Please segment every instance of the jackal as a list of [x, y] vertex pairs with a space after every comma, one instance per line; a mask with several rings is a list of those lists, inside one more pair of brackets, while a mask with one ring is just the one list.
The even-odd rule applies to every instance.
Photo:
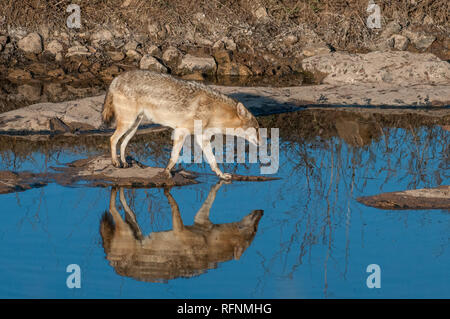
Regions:
[[[154, 123], [170, 127], [174, 129], [171, 157], [165, 171], [167, 175], [171, 177], [171, 171], [177, 162], [186, 136], [194, 134], [194, 121], [201, 121], [203, 132], [208, 129], [213, 129], [219, 134], [225, 134], [227, 128], [235, 129], [233, 134], [243, 137], [255, 145], [259, 144], [259, 126], [255, 117], [247, 110], [243, 104], [202, 84], [177, 79], [169, 75], [161, 74], [143, 70], [135, 70], [126, 72], [116, 77], [111, 83], [107, 92], [102, 112], [103, 121], [108, 125], [115, 117], [116, 121], [116, 129], [110, 140], [112, 161], [113, 165], [117, 167], [128, 167], [125, 157], [125, 150], [128, 143], [135, 133], [144, 115]], [[222, 179], [231, 179], [231, 174], [224, 174], [218, 167], [211, 145], [211, 135], [203, 134], [199, 136], [194, 135], [212, 169]], [[122, 136], [125, 136], [120, 146], [120, 162], [117, 156], [116, 146]]]
[[216, 268], [217, 263], [239, 258], [251, 243], [257, 231], [259, 222], [263, 214], [263, 210], [255, 210], [238, 222], [222, 224], [213, 224], [208, 217], [217, 192], [224, 181], [222, 180], [211, 188], [209, 195], [195, 216], [194, 224], [190, 226], [184, 226], [178, 205], [167, 189], [163, 192], [168, 199], [172, 212], [172, 219], [173, 229], [168, 231], [154, 232], [144, 237], [138, 224], [134, 213], [126, 203], [123, 188], [120, 188], [120, 201], [125, 212], [125, 221], [121, 216], [116, 207], [116, 201], [117, 189], [113, 188], [111, 192], [109, 215], [106, 211], [100, 223], [100, 232], [107, 259], [119, 275], [130, 277], [143, 281], [165, 281], [179, 277], [190, 277], [204, 273], [208, 269]]

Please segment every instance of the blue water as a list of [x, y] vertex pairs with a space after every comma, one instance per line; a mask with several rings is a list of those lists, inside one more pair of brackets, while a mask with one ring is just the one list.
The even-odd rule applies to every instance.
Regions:
[[[264, 182], [235, 182], [221, 186], [210, 211], [210, 219], [215, 224], [236, 222], [254, 210], [263, 209], [264, 213], [252, 242], [239, 258], [219, 263], [216, 268], [189, 278], [176, 278], [163, 283], [145, 282], [118, 274], [107, 259], [99, 229], [102, 214], [109, 209], [111, 188], [65, 187], [54, 184], [24, 192], [1, 195], [0, 252], [0, 298], [450, 298], [450, 213], [445, 210], [413, 210], [391, 211], [367, 207], [356, 201], [357, 197], [399, 190], [450, 184], [449, 153], [450, 133], [437, 126], [411, 130], [387, 127], [380, 138], [362, 147], [351, 146], [338, 137], [295, 142], [281, 141], [279, 180]], [[144, 235], [172, 229], [171, 209], [162, 189], [125, 189], [128, 204], [134, 212]], [[170, 192], [179, 206], [184, 224], [191, 225], [198, 210], [217, 181], [216, 176], [202, 176], [199, 184], [173, 188]], [[40, 171], [56, 163], [56, 159], [35, 153], [21, 162], [20, 169]], [[68, 264], [79, 264], [81, 271], [81, 288], [67, 288]], [[368, 289], [366, 267], [371, 264], [379, 264], [381, 288]], [[67, 150], [59, 154], [58, 161], [62, 163], [88, 156]], [[255, 164], [237, 165], [237, 173], [259, 175], [259, 166]], [[209, 173], [208, 166], [192, 164], [184, 168]], [[155, 158], [138, 158], [144, 163], [151, 164]], [[1, 170], [10, 165], [2, 155]], [[124, 216], [124, 212], [117, 196], [118, 211]], [[235, 167], [225, 166], [226, 172]]]

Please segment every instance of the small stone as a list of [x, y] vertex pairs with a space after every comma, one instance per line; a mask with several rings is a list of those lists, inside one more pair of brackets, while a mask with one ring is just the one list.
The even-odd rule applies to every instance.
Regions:
[[58, 62], [62, 62], [63, 58], [62, 53], [57, 53], [55, 56], [55, 61]]
[[11, 38], [12, 39], [17, 41], [25, 37], [28, 33], [25, 27], [19, 27], [17, 28], [8, 28], [8, 33]]
[[178, 61], [181, 55], [181, 52], [177, 49], [174, 47], [168, 47], [164, 52], [162, 56], [162, 60], [166, 63], [170, 65], [177, 65], [178, 63]]
[[50, 99], [51, 100], [58, 100], [58, 98], [61, 98], [64, 91], [61, 84], [59, 83], [48, 83], [44, 85], [44, 92]]
[[2, 45], [4, 47], [8, 41], [8, 37], [6, 36], [0, 36], [0, 45]]
[[193, 42], [196, 43], [201, 46], [210, 47], [213, 45], [213, 42], [210, 40], [204, 37], [203, 37], [198, 33], [197, 32], [194, 36]]
[[214, 55], [215, 60], [216, 60], [219, 67], [224, 64], [229, 63], [232, 61], [232, 53], [229, 51], [223, 50], [219, 50], [221, 51], [217, 51]]
[[297, 41], [298, 43], [298, 37], [294, 35], [289, 35], [285, 37], [283, 41], [286, 45], [292, 45], [296, 43]]
[[160, 57], [161, 55], [161, 51], [159, 47], [155, 45], [151, 45], [146, 51], [147, 54], [154, 56]]
[[132, 50], [136, 50], [139, 45], [138, 41], [132, 40], [130, 41], [125, 44], [123, 48], [125, 51]]
[[42, 89], [40, 85], [33, 85], [25, 84], [23, 85], [22, 85], [17, 88], [19, 95], [25, 99], [26, 100], [34, 102], [39, 101], [41, 97], [41, 93]]
[[125, 54], [123, 52], [117, 51], [108, 51], [107, 54], [113, 62], [118, 62], [124, 59], [125, 58]]
[[403, 51], [407, 49], [409, 43], [409, 39], [407, 37], [400, 35], [393, 35], [392, 38], [394, 42], [394, 48], [398, 50]]
[[264, 20], [268, 18], [268, 16], [267, 12], [265, 8], [261, 6], [253, 12], [253, 14], [257, 19]]
[[110, 31], [106, 29], [103, 29], [93, 33], [90, 38], [91, 41], [94, 46], [97, 46], [102, 43], [108, 42], [113, 40], [113, 35]]
[[125, 0], [121, 5], [122, 8], [128, 7], [133, 1], [134, 0]]
[[27, 53], [32, 53], [37, 54], [41, 53], [43, 48], [42, 45], [42, 40], [41, 36], [37, 33], [30, 33], [30, 34], [18, 41], [18, 48]]
[[131, 60], [134, 61], [140, 61], [142, 57], [142, 55], [136, 51], [134, 50], [128, 50], [126, 53], [126, 57]]
[[391, 49], [394, 48], [394, 38], [392, 37], [390, 38], [388, 38], [385, 43], [385, 47], [387, 50], [387, 48]]
[[384, 28], [384, 29], [381, 34], [381, 38], [386, 39], [390, 37], [394, 34], [400, 32], [402, 27], [401, 26], [398, 22], [394, 21], [390, 21]]
[[161, 29], [158, 23], [152, 23], [154, 24], [149, 24], [147, 28], [149, 34], [152, 38], [156, 38], [158, 37], [158, 33]]
[[181, 78], [185, 80], [202, 81], [204, 80], [204, 76], [201, 73], [197, 72], [196, 73], [188, 74], [182, 76]]
[[217, 74], [223, 76], [245, 76], [253, 74], [249, 68], [244, 65], [239, 64], [235, 62], [232, 62], [232, 52], [223, 50], [215, 53], [214, 56], [216, 61], [218, 65], [217, 70]]
[[39, 75], [44, 75], [47, 73], [46, 66], [45, 64], [41, 63], [33, 63], [29, 65], [28, 64], [27, 70], [31, 72], [34, 76]]
[[53, 78], [60, 78], [64, 77], [65, 73], [63, 69], [59, 68], [57, 69], [51, 70], [47, 72], [47, 75]]
[[225, 48], [225, 45], [223, 41], [221, 40], [216, 41], [213, 45], [212, 48], [216, 50], [220, 50]]
[[8, 79], [13, 82], [16, 81], [30, 80], [32, 77], [30, 72], [20, 69], [10, 69], [8, 72]]
[[317, 44], [315, 45], [308, 46], [304, 48], [303, 47], [302, 53], [304, 56], [309, 57], [319, 55], [327, 54], [331, 52], [331, 50], [327, 45], [323, 44]]
[[105, 82], [109, 82], [113, 80], [119, 73], [120, 75], [120, 69], [118, 66], [114, 65], [113, 65], [109, 67], [98, 73]]
[[94, 73], [98, 73], [101, 69], [101, 64], [100, 62], [97, 62], [93, 63], [90, 67], [90, 71]]
[[79, 46], [81, 45], [77, 46], [69, 47], [68, 52], [65, 56], [66, 58], [74, 56], [90, 56], [92, 53], [84, 46]]
[[420, 50], [424, 51], [430, 47], [432, 43], [436, 40], [436, 37], [433, 35], [426, 34], [418, 32], [413, 32], [409, 30], [404, 30], [403, 35], [409, 38], [409, 39], [414, 45], [418, 50]]
[[46, 51], [50, 53], [55, 56], [59, 53], [63, 51], [63, 47], [61, 43], [60, 42], [56, 40], [52, 40], [46, 47]]
[[206, 16], [203, 12], [199, 12], [195, 14], [194, 15], [194, 20], [198, 21], [199, 22], [203, 22], [205, 20]]
[[414, 43], [415, 47], [420, 50], [425, 50], [429, 48], [436, 39], [437, 38], [433, 35], [428, 35], [422, 34], [424, 35], [420, 35]]
[[153, 71], [161, 73], [167, 73], [168, 71], [166, 67], [160, 63], [157, 59], [152, 56], [147, 54], [142, 57], [140, 61], [140, 69], [150, 70]]
[[188, 54], [183, 57], [178, 69], [180, 73], [184, 74], [195, 73], [197, 72], [203, 74], [214, 74], [216, 69], [216, 64], [214, 58], [210, 57], [199, 57]]
[[225, 46], [225, 49], [229, 50], [234, 51], [237, 49], [236, 43], [233, 40], [233, 39], [226, 37], [225, 36], [222, 40]]
[[423, 24], [426, 25], [433, 25], [434, 23], [434, 21], [432, 17], [428, 15], [426, 15], [423, 21]]
[[53, 38], [55, 38], [57, 39], [67, 46], [71, 45], [70, 44], [70, 37], [66, 32], [62, 32], [56, 31], [53, 34]]
[[38, 28], [39, 33], [45, 41], [46, 40], [47, 40], [49, 36], [50, 30], [49, 26], [45, 24], [40, 24]]

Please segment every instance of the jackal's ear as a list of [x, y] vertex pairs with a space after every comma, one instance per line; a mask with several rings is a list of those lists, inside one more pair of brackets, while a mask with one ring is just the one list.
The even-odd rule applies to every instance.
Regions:
[[239, 102], [237, 105], [237, 112], [238, 116], [242, 119], [247, 119], [251, 117], [250, 114], [243, 104]]

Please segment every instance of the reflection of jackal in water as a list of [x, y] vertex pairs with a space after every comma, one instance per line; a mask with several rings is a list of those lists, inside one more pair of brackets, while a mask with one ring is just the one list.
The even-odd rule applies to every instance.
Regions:
[[111, 192], [110, 207], [110, 214], [105, 213], [101, 219], [100, 230], [106, 257], [119, 275], [131, 277], [141, 281], [162, 282], [179, 277], [189, 277], [201, 274], [209, 269], [216, 268], [217, 264], [232, 259], [239, 259], [242, 254], [251, 243], [256, 233], [259, 221], [263, 214], [263, 210], [255, 210], [238, 222], [222, 224], [213, 224], [209, 218], [209, 212], [218, 190], [223, 183], [222, 181], [213, 186], [207, 198], [195, 216], [195, 223], [190, 226], [183, 225], [178, 205], [167, 189], [165, 193], [172, 210], [173, 229], [169, 231], [154, 232], [144, 238], [141, 232], [134, 213], [127, 204], [124, 195], [123, 188], [120, 189], [120, 199], [126, 214], [124, 221], [116, 208], [115, 200], [117, 191], [113, 188]]

